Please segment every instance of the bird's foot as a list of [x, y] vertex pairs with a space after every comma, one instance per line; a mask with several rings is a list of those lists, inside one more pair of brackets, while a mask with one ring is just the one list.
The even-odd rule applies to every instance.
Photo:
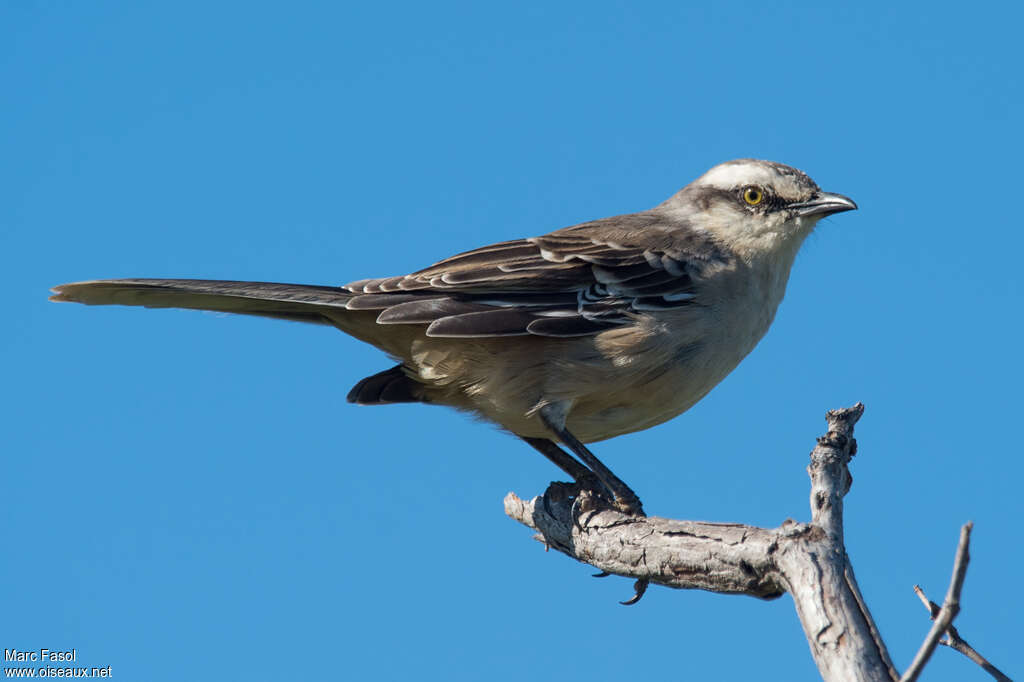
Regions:
[[542, 495], [542, 505], [549, 516], [557, 517], [556, 507], [568, 503], [573, 526], [580, 531], [585, 530], [581, 520], [585, 515], [604, 510], [614, 510], [629, 516], [646, 517], [640, 500], [628, 487], [622, 486], [617, 494], [613, 494], [603, 482], [594, 474], [588, 473], [580, 476], [572, 483], [552, 482]]
[[646, 517], [642, 504], [637, 495], [627, 488], [625, 491], [621, 491], [615, 497], [612, 504], [613, 508], [622, 513], [631, 516]]
[[575, 499], [573, 504], [574, 518], [579, 514], [602, 509], [612, 509], [627, 515], [642, 517], [646, 516], [640, 499], [632, 490], [623, 484], [613, 491], [600, 479], [595, 475], [589, 473], [578, 478], [575, 483], [575, 489], [572, 495]]
[[[564, 503], [570, 502], [569, 512], [574, 528], [581, 533], [585, 533], [587, 515], [608, 509], [613, 509], [629, 516], [640, 517], [645, 516], [640, 500], [628, 487], [622, 486], [617, 496], [613, 496], [605, 485], [593, 474], [580, 476], [574, 483], [552, 482], [541, 499], [545, 510], [552, 517], [556, 516], [554, 507], [560, 507], [563, 515], [565, 511]], [[644, 596], [649, 584], [647, 579], [639, 579], [634, 584], [634, 595], [620, 604], [626, 605], [634, 605]], [[610, 573], [600, 572], [593, 577], [608, 577]]]
[[588, 472], [576, 479], [572, 486], [570, 515], [575, 528], [582, 532], [584, 528], [580, 521], [583, 516], [607, 507], [612, 503], [612, 495], [597, 477]]
[[576, 499], [589, 497], [594, 500], [595, 505], [608, 504], [613, 500], [613, 495], [610, 491], [598, 477], [590, 472], [588, 472], [576, 478], [575, 485], [575, 495]]

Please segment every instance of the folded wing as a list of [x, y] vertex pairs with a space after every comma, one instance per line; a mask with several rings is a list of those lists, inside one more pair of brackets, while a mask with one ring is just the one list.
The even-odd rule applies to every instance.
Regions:
[[726, 254], [709, 239], [675, 223], [669, 230], [662, 216], [649, 212], [605, 219], [573, 226], [541, 237], [503, 242], [459, 254], [410, 275], [353, 282], [343, 287], [354, 295], [347, 308], [379, 311], [379, 324], [428, 324], [426, 335], [434, 337], [481, 337], [523, 335], [566, 337], [588, 335], [619, 325], [632, 323], [638, 314], [699, 303], [693, 278], [697, 271], [713, 262], [725, 262]]

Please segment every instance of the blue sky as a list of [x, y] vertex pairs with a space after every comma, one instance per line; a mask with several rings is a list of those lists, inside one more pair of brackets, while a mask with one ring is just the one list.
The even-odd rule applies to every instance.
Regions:
[[[55, 305], [45, 300], [50, 285], [98, 277], [171, 276], [325, 283], [404, 273], [466, 248], [653, 206], [717, 162], [739, 157], [769, 158], [805, 169], [823, 188], [856, 198], [862, 209], [823, 221], [801, 253], [773, 328], [752, 355], [698, 406], [667, 425], [596, 445], [595, 452], [638, 491], [652, 515], [776, 526], [788, 517], [808, 520], [806, 459], [828, 408], [865, 402], [847, 507], [847, 541], [861, 587], [899, 666], [908, 664], [930, 624], [910, 588], [917, 582], [937, 601], [947, 587], [959, 526], [976, 521], [960, 632], [1008, 673], [1019, 675], [1019, 594], [1010, 588], [1023, 563], [1020, 438], [1021, 326], [1021, 6], [1009, 2], [960, 4], [680, 3], [11, 3], [0, 8], [0, 125], [0, 238], [8, 322], [0, 341], [6, 390], [0, 393], [4, 430], [2, 648], [77, 648], [79, 665], [111, 666], [115, 679], [511, 680], [516, 679], [817, 679], [789, 597], [770, 602], [653, 587], [636, 608], [618, 606], [632, 585], [545, 551], [501, 511], [504, 494], [537, 495], [559, 472], [516, 440], [452, 412], [426, 407], [357, 408], [344, 402], [352, 383], [390, 365], [380, 353], [329, 329], [205, 313]], [[928, 680], [986, 679], [967, 659], [942, 648], [925, 674]]]

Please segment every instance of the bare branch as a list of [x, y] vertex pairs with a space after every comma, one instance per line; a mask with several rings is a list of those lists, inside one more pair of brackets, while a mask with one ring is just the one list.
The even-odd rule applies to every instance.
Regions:
[[[950, 624], [947, 630], [946, 637], [940, 640], [939, 644], [953, 649], [966, 656], [974, 662], [1000, 682], [1013, 682], [1010, 678], [992, 664], [963, 639], [954, 625]], [[931, 619], [935, 620], [942, 609], [934, 602], [929, 600], [920, 586], [915, 585], [913, 589], [928, 611]]]
[[578, 525], [573, 522], [571, 499], [556, 500], [550, 489], [546, 497], [524, 501], [511, 492], [505, 497], [505, 510], [510, 517], [540, 532], [537, 539], [554, 549], [606, 572], [675, 588], [700, 589], [723, 593], [745, 594], [765, 599], [780, 597], [785, 590], [771, 560], [780, 538], [793, 533], [807, 532], [807, 527], [797, 528], [796, 524], [779, 532], [736, 524], [680, 521], [655, 517], [633, 517], [611, 509], [584, 514]]
[[[812, 523], [804, 524], [789, 520], [773, 530], [733, 523], [716, 523], [633, 516], [601, 507], [601, 500], [571, 484], [552, 483], [543, 496], [526, 501], [509, 492], [505, 499], [506, 514], [538, 532], [535, 537], [546, 546], [599, 569], [602, 575], [614, 574], [637, 579], [637, 599], [648, 582], [674, 588], [695, 589], [773, 599], [789, 591], [819, 671], [826, 681], [862, 680], [896, 682], [900, 679], [856, 582], [843, 537], [843, 500], [853, 482], [847, 465], [858, 449], [852, 432], [865, 407], [861, 404], [827, 413], [828, 432], [820, 438], [810, 456], [811, 503]], [[963, 642], [950, 626], [957, 612], [968, 559], [970, 523], [963, 530], [952, 581], [943, 608], [935, 607], [936, 624], [903, 681], [916, 679], [943, 633], [949, 632], [948, 644], [995, 670]]]
[[960, 597], [969, 561], [969, 540], [973, 523], [969, 522], [962, 527], [951, 582], [943, 605], [934, 619], [934, 623], [925, 640], [908, 669], [904, 673], [899, 682], [915, 682], [931, 656], [941, 637], [949, 628], [953, 620], [959, 612], [960, 604]]

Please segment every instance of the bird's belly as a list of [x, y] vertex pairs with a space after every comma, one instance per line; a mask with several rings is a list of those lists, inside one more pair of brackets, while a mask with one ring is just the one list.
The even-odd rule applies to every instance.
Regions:
[[594, 338], [563, 340], [529, 338], [481, 339], [455, 344], [446, 339], [423, 339], [416, 342], [408, 361], [427, 388], [427, 401], [466, 410], [521, 436], [544, 438], [552, 435], [536, 414], [541, 405], [559, 403], [567, 405], [566, 428], [583, 442], [594, 442], [649, 428], [674, 418], [694, 405], [727, 375], [756, 344], [765, 330], [718, 320], [714, 325], [701, 324], [701, 320], [686, 319], [656, 331], [640, 326], [617, 329]]
[[706, 333], [702, 342], [676, 349], [672, 358], [638, 358], [636, 370], [621, 373], [611, 372], [592, 394], [579, 396], [567, 418], [567, 428], [584, 442], [593, 442], [649, 428], [670, 420], [691, 408], [727, 376], [756, 345], [767, 329], [767, 324], [726, 325], [717, 332]]
[[649, 428], [670, 420], [686, 411], [707, 394], [735, 365], [709, 372], [707, 367], [701, 369], [681, 367], [668, 368], [660, 378], [627, 386], [611, 387], [601, 395], [584, 397], [575, 404], [567, 419], [567, 428], [583, 442], [594, 442]]

